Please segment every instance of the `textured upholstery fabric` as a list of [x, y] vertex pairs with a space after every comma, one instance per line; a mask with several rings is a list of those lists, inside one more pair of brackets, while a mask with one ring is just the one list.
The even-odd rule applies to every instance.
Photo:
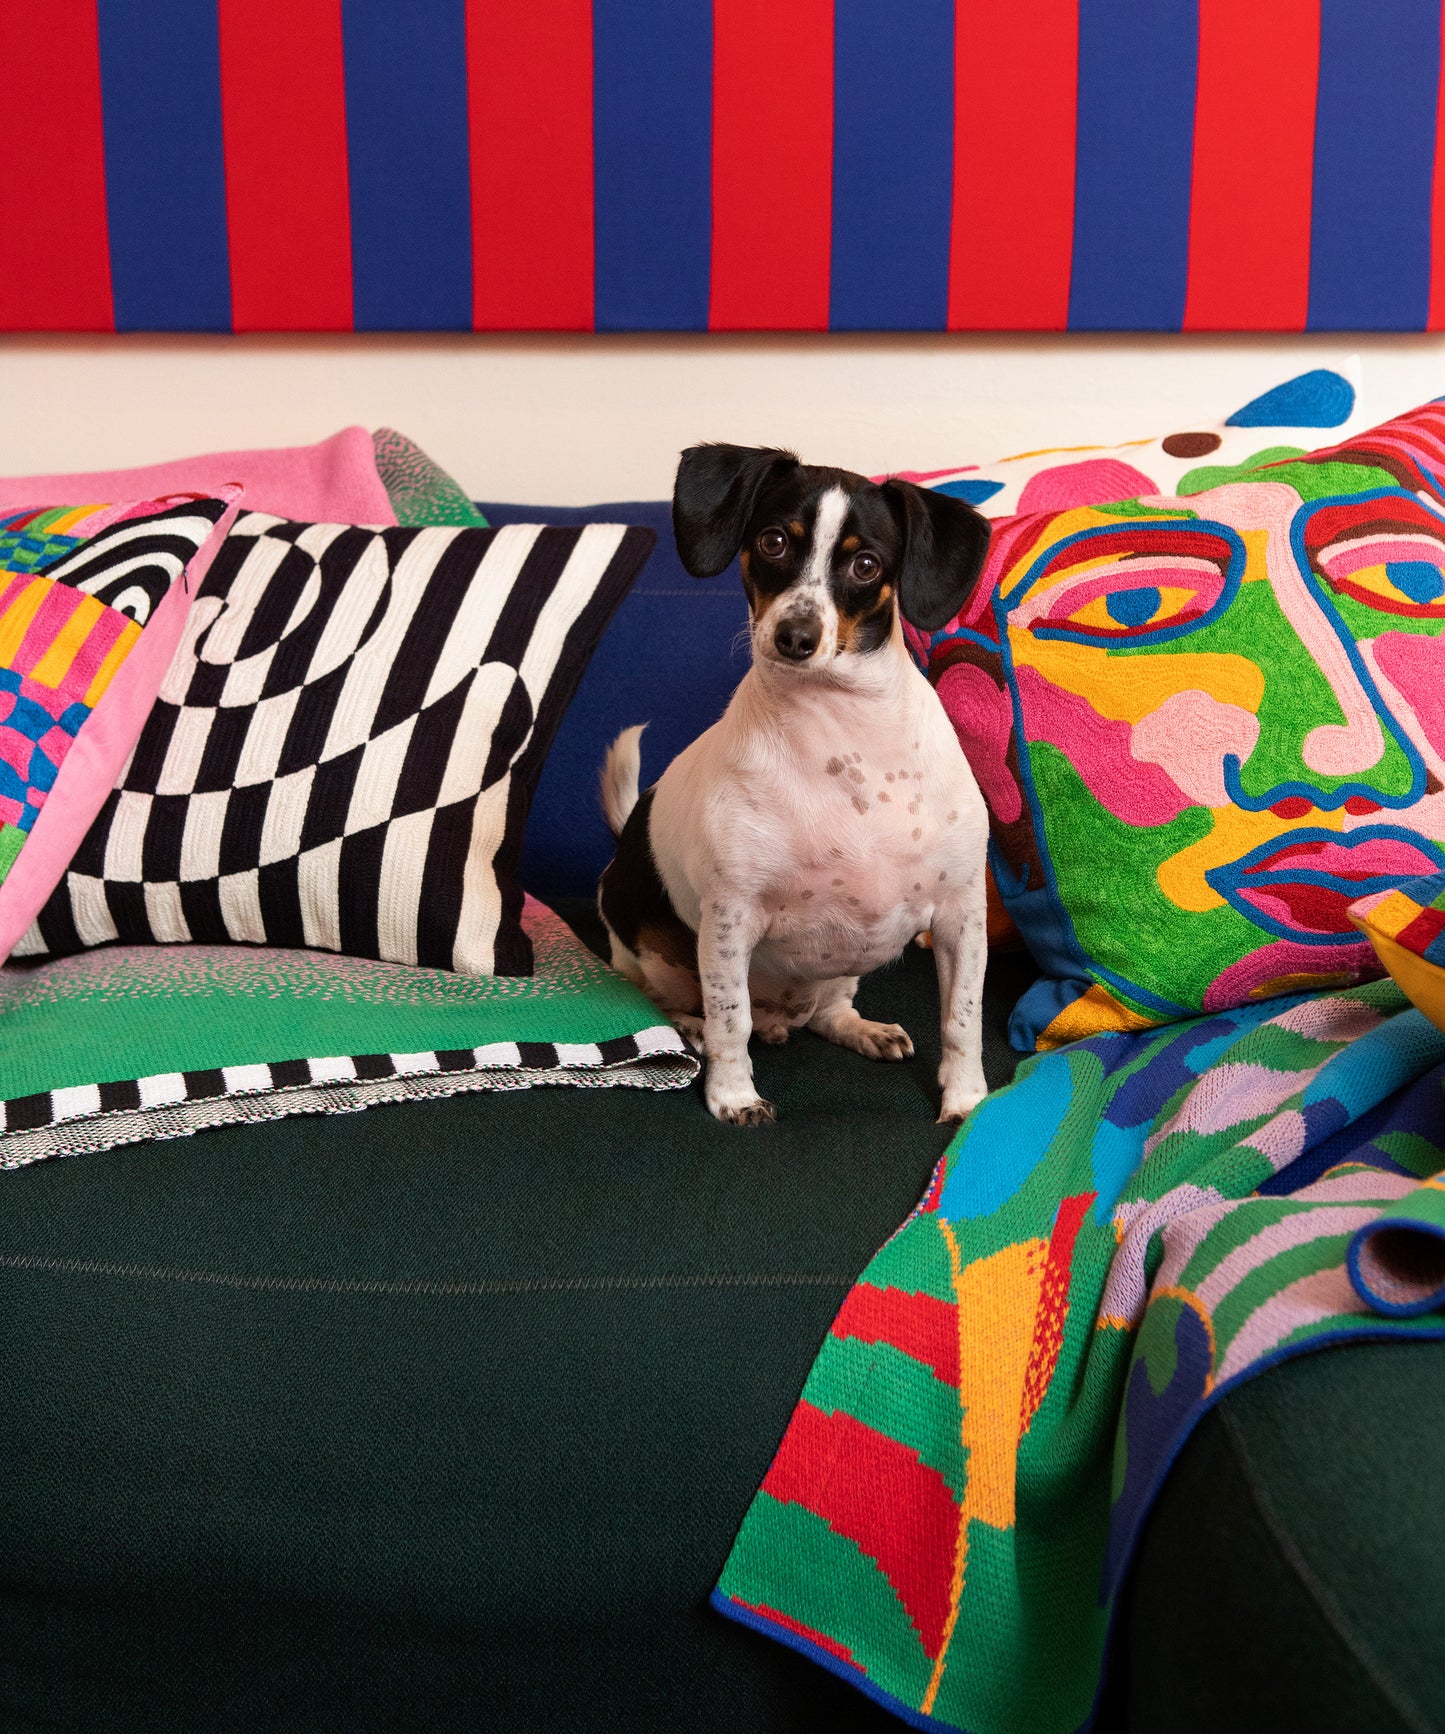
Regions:
[[[74, 1158], [7, 1177], [0, 1237], [0, 1421], [20, 1499], [0, 1501], [0, 1726], [90, 1729], [524, 1729], [848, 1730], [888, 1724], [801, 1661], [724, 1628], [704, 1602], [830, 1318], [862, 1264], [919, 1194], [948, 1133], [933, 1125], [938, 1038], [932, 958], [918, 951], [863, 989], [866, 1009], [907, 1021], [921, 1056], [909, 1065], [876, 1065], [806, 1035], [758, 1055], [759, 1078], [785, 1117], [755, 1139], [715, 1124], [692, 1089], [642, 1108], [606, 1090], [579, 1112], [563, 1090], [385, 1108]], [[996, 1081], [1012, 1067], [1002, 1021], [1028, 965], [1004, 958], [991, 1003], [989, 1062]]]
[[[945, 1135], [931, 1126], [937, 1041], [931, 960], [917, 951], [863, 988], [864, 1009], [910, 1026], [919, 1060], [882, 1067], [804, 1036], [758, 1054], [759, 1079], [785, 1117], [754, 1137], [716, 1126], [693, 1091], [641, 1101], [607, 1091], [581, 1109], [567, 1091], [432, 1103], [228, 1131], [37, 1167], [5, 1178], [0, 1231], [0, 1410], [12, 1496], [0, 1502], [0, 1727], [98, 1734], [408, 1734], [415, 1728], [508, 1734], [884, 1734], [899, 1724], [809, 1663], [714, 1616], [704, 1602], [830, 1320], [856, 1272], [915, 1199]], [[1255, 1590], [1239, 1477], [1192, 1445], [1175, 1472], [1183, 1540], [1230, 1539], [1199, 1567], [1166, 1544], [1173, 1487], [1157, 1506], [1124, 1650], [1125, 1703], [1099, 1724], [1105, 1734], [1179, 1734], [1218, 1727], [1388, 1730], [1391, 1693], [1433, 1704], [1412, 1668], [1445, 1618], [1445, 1593], [1432, 1560], [1444, 1433], [1429, 1347], [1321, 1353], [1229, 1397], [1275, 1503], [1281, 1545], [1300, 1545], [1376, 1649], [1343, 1721], [1181, 1719], [1171, 1657], [1196, 1671], [1200, 1705], [1242, 1703], [1264, 1657], [1289, 1652], [1298, 1679], [1327, 1640], [1307, 1606]], [[990, 964], [988, 1068], [997, 1084], [1012, 1066], [1002, 1027], [1029, 965], [1004, 957]], [[1320, 1437], [1323, 1468], [1290, 1463], [1289, 1440]], [[1271, 1422], [1268, 1393], [1282, 1380], [1300, 1412]], [[1373, 1382], [1337, 1385], [1352, 1360]]]
[[653, 501], [575, 508], [483, 503], [479, 507], [492, 525], [541, 521], [560, 525], [621, 521], [655, 530], [657, 547], [618, 610], [587, 667], [542, 770], [528, 828], [520, 875], [529, 892], [544, 899], [594, 896], [599, 875], [611, 859], [613, 843], [599, 809], [598, 782], [605, 748], [624, 727], [648, 723], [642, 742], [643, 784], [656, 780], [674, 756], [719, 718], [748, 665], [746, 642], [747, 611], [736, 563], [716, 578], [697, 581], [682, 568], [673, 535], [669, 502]]
[[1106, 1724], [1145, 1734], [1272, 1734], [1307, 1729], [1312, 1734], [1414, 1734], [1445, 1728], [1445, 1680], [1439, 1636], [1445, 1609], [1445, 1498], [1445, 1343], [1350, 1345], [1290, 1361], [1235, 1391], [1207, 1418], [1181, 1455], [1144, 1532], [1125, 1609]]

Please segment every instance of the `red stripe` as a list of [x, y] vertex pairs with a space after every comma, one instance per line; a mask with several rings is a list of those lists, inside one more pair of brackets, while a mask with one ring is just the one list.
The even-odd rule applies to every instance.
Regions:
[[1422, 955], [1445, 929], [1445, 912], [1426, 906], [1395, 936], [1395, 942], [1407, 950]]
[[0, 228], [7, 257], [0, 275], [0, 330], [113, 330], [114, 324], [109, 261], [96, 0], [6, 0], [0, 7], [0, 64], [6, 71], [0, 114]]
[[478, 330], [591, 330], [594, 324], [592, 23], [590, 0], [467, 0], [467, 38], [473, 233], [473, 320]]
[[233, 325], [234, 330], [347, 330], [353, 326], [348, 167], [340, 0], [219, 0], [220, 55]]
[[711, 328], [725, 330], [769, 329], [826, 330], [829, 318], [833, 96], [833, 0], [714, 0]]
[[849, 1293], [832, 1326], [833, 1336], [871, 1342], [885, 1342], [932, 1368], [937, 1377], [956, 1387], [959, 1380], [958, 1319], [954, 1304], [923, 1294], [859, 1284]]
[[953, 329], [1063, 329], [1067, 326], [1073, 232], [1078, 26], [1078, 0], [1029, 0], [1028, 4], [1000, 4], [998, 0], [956, 0], [955, 145], [948, 324]]
[[1305, 327], [1308, 307], [1314, 139], [1320, 32], [1320, 0], [1200, 0], [1198, 65], [1188, 283], [1184, 324], [1186, 329], [1300, 330]]
[[1064, 1198], [1057, 1212], [1043, 1272], [1029, 1360], [1026, 1368], [1020, 1420], [1020, 1435], [1027, 1432], [1047, 1393], [1059, 1359], [1069, 1308], [1073, 1252], [1077, 1235], [1098, 1193], [1093, 1191]]
[[771, 1622], [788, 1631], [803, 1637], [829, 1654], [863, 1672], [867, 1672], [844, 1644], [824, 1633], [765, 1603], [752, 1604], [735, 1599], [735, 1604]]
[[883, 1571], [931, 1658], [939, 1653], [948, 1614], [959, 1509], [944, 1479], [909, 1448], [840, 1411], [829, 1415], [801, 1401], [762, 1487], [780, 1502], [800, 1505], [825, 1521], [838, 1534], [852, 1541]]
[[[1442, 65], [1437, 111], [1436, 148], [1432, 195], [1431, 285], [1427, 328], [1433, 330], [1445, 328], [1445, 65]], [[1442, 7], [1442, 51], [1445, 51], [1445, 7]]]

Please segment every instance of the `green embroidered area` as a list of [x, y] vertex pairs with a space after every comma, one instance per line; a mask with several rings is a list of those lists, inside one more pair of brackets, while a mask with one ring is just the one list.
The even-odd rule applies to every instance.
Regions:
[[403, 433], [386, 427], [375, 430], [372, 436], [377, 471], [400, 525], [410, 526], [440, 525], [464, 527], [488, 527], [486, 518], [477, 511], [461, 486]]

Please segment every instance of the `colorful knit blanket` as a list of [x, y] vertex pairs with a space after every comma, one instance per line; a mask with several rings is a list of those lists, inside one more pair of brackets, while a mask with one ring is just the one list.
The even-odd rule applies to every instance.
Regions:
[[381, 1104], [479, 1090], [507, 1090], [538, 1086], [684, 1088], [696, 1077], [699, 1062], [643, 993], [603, 964], [555, 913], [528, 896], [521, 917], [536, 959], [532, 975], [476, 977], [315, 951], [236, 945], [107, 946], [37, 965], [12, 963], [0, 971], [0, 1173], [40, 1160], [290, 1115], [357, 1111]]
[[1289, 1355], [1382, 1334], [1445, 1335], [1445, 1108], [1445, 1038], [1387, 981], [1205, 1016], [1154, 1034], [1098, 1036], [1033, 1060], [976, 1111], [941, 1162], [923, 1202], [868, 1267], [839, 1313], [712, 1598], [721, 1611], [809, 1654], [917, 1726], [992, 1734], [1068, 1734], [1088, 1724], [1098, 1691], [1111, 1612], [1143, 1517], [1180, 1447], [1205, 1410], [1236, 1384]]

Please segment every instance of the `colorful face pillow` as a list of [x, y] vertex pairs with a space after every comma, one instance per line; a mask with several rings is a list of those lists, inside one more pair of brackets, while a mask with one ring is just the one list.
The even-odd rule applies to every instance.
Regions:
[[0, 509], [0, 955], [2, 962], [60, 879], [139, 736], [184, 626], [189, 599], [233, 515], [240, 489], [228, 489], [227, 497], [201, 498], [189, 494], [117, 504]]
[[1189, 499], [1156, 497], [1015, 519], [998, 526], [988, 566], [967, 612], [927, 643], [928, 671], [954, 721], [992, 810], [992, 865], [1006, 903], [1046, 974], [1016, 1007], [1011, 1034], [1018, 1047], [1051, 1046], [1101, 1029], [1132, 1028], [1380, 973], [1374, 954], [1347, 914], [1353, 900], [1445, 866], [1445, 404], [1431, 404], [1337, 447], [1297, 460], [1221, 473]]

